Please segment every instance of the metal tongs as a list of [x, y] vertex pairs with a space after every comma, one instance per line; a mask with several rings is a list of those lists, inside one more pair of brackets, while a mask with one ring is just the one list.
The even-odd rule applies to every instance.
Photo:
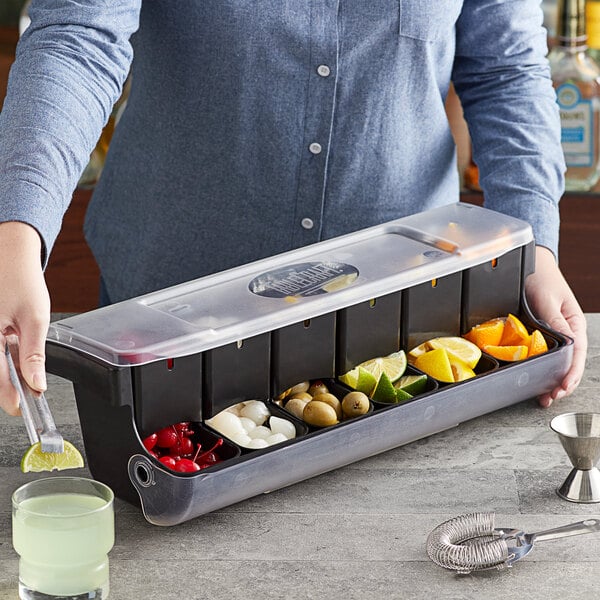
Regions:
[[42, 453], [62, 453], [64, 449], [64, 440], [58, 431], [46, 400], [44, 394], [33, 390], [25, 381], [20, 371], [16, 366], [19, 362], [19, 349], [17, 336], [11, 336], [6, 342], [5, 351], [11, 382], [18, 392], [21, 411], [31, 445], [40, 442]]

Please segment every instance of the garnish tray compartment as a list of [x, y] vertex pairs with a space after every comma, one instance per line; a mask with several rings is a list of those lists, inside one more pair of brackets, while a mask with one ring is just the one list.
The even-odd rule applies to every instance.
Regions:
[[[534, 271], [534, 239], [528, 223], [474, 205], [455, 203], [342, 236], [51, 323], [47, 340], [47, 371], [72, 381], [89, 469], [95, 478], [110, 485], [117, 496], [140, 506], [147, 520], [157, 525], [174, 525], [262, 493], [281, 488], [455, 426], [460, 423], [547, 392], [561, 380], [572, 360], [572, 341], [533, 318], [523, 294], [525, 278]], [[433, 385], [403, 404], [375, 405], [368, 414], [323, 429], [311, 428], [292, 440], [255, 451], [230, 452], [228, 459], [195, 473], [174, 473], [146, 452], [141, 440], [158, 428], [188, 420], [204, 429], [206, 421], [230, 405], [257, 398], [271, 404], [283, 391], [304, 380], [334, 380], [364, 360], [411, 348], [431, 336], [463, 334], [475, 324], [510, 313], [517, 315], [528, 328], [538, 328], [548, 341], [548, 352], [515, 363], [495, 363], [471, 379], [453, 384]], [[111, 431], [111, 444], [106, 444], [106, 431]]]

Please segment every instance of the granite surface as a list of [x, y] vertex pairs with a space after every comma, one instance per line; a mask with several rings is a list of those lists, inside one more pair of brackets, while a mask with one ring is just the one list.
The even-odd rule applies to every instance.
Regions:
[[[575, 504], [560, 499], [554, 491], [567, 477], [571, 464], [548, 424], [553, 416], [567, 411], [598, 411], [600, 406], [600, 314], [588, 314], [590, 344], [584, 380], [573, 396], [543, 410], [530, 400], [461, 424], [457, 427], [274, 492], [262, 495], [173, 527], [158, 527], [147, 523], [138, 507], [116, 501], [116, 543], [110, 555], [111, 599], [201, 600], [326, 599], [504, 599], [508, 597], [566, 600], [600, 598], [600, 533], [538, 543], [530, 554], [511, 569], [457, 576], [436, 566], [426, 555], [425, 543], [428, 533], [443, 520], [472, 511], [496, 512], [496, 524], [536, 531], [591, 517], [600, 518], [600, 504]], [[17, 600], [18, 560], [11, 543], [11, 493], [34, 476], [21, 474], [18, 464], [28, 442], [21, 418], [0, 417], [0, 600]], [[47, 396], [63, 437], [83, 448], [71, 382], [50, 375]]]

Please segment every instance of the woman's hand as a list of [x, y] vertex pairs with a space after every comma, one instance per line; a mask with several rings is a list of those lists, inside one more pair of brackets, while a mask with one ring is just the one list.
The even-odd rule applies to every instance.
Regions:
[[40, 254], [41, 250], [41, 240], [36, 230], [27, 224], [19, 222], [0, 222], [0, 342], [2, 346], [0, 354], [0, 408], [12, 415], [19, 415], [18, 396], [10, 381], [5, 354], [6, 336], [17, 335], [19, 339], [19, 367], [24, 378], [35, 391], [46, 391], [45, 362], [45, 344], [50, 318], [50, 301], [42, 270]]
[[552, 252], [545, 247], [537, 246], [535, 272], [526, 279], [525, 290], [528, 303], [534, 315], [554, 330], [574, 339], [573, 356], [571, 367], [560, 384], [550, 392], [539, 398], [539, 404], [544, 407], [549, 407], [554, 400], [558, 400], [572, 393], [579, 384], [583, 375], [587, 350], [587, 324], [581, 308], [560, 270]]

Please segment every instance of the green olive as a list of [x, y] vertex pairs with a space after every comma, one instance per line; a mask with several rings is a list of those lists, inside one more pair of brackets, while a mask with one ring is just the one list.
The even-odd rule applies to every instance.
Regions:
[[307, 392], [299, 392], [289, 396], [286, 402], [288, 402], [293, 399], [300, 399], [305, 401], [306, 402], [310, 401], [314, 397]]
[[312, 382], [308, 389], [308, 393], [312, 396], [323, 393], [328, 393], [329, 391], [326, 385], [320, 380], [315, 380], [317, 381]]
[[335, 410], [328, 403], [312, 400], [305, 405], [303, 413], [303, 420], [310, 425], [320, 427], [324, 427], [337, 424], [338, 420]]
[[276, 402], [282, 401], [286, 398], [300, 392], [306, 392], [310, 385], [310, 381], [304, 381], [293, 386], [287, 389], [274, 398]]
[[340, 400], [334, 395], [330, 393], [322, 393], [315, 395], [312, 399], [316, 401], [324, 402], [328, 404], [335, 410], [338, 420], [342, 420], [342, 406]]
[[293, 386], [289, 391], [290, 395], [297, 394], [295, 393], [307, 392], [310, 386], [310, 382], [308, 381], [304, 381]]
[[310, 398], [306, 400], [296, 397], [297, 398], [292, 398], [285, 404], [285, 409], [293, 415], [300, 419], [303, 419], [303, 413], [305, 405], [310, 401]]
[[345, 395], [341, 404], [343, 413], [346, 417], [351, 418], [366, 414], [370, 408], [370, 403], [366, 394], [358, 391], [353, 391]]

